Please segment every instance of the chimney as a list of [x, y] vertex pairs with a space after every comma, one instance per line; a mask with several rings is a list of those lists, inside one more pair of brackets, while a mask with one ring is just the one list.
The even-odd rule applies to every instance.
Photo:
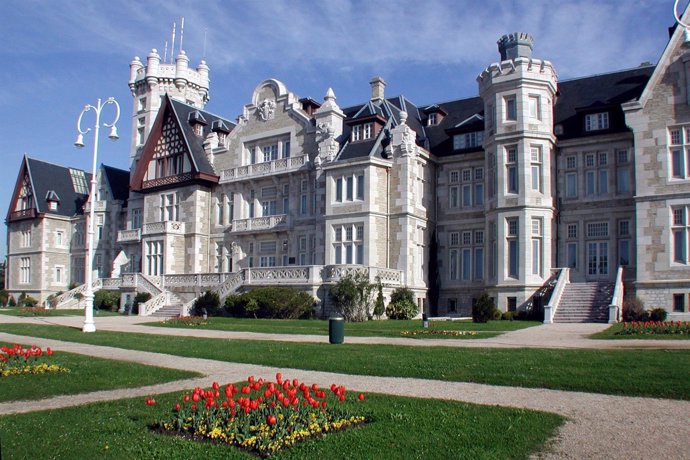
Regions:
[[501, 61], [516, 59], [516, 58], [521, 57], [531, 58], [534, 40], [530, 34], [522, 32], [515, 32], [515, 33], [504, 35], [497, 43], [501, 58]]
[[381, 100], [385, 99], [384, 98], [384, 90], [386, 84], [382, 77], [376, 76], [370, 81], [371, 89], [371, 101]]

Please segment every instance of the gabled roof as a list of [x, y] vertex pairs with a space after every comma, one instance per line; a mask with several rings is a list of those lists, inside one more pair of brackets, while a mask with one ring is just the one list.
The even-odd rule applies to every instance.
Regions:
[[129, 171], [123, 170], [109, 166], [103, 165], [101, 167], [111, 192], [114, 200], [127, 201], [129, 194], [129, 180], [130, 178]]
[[[47, 213], [70, 217], [83, 213], [83, 206], [87, 199], [91, 175], [80, 169], [65, 167], [32, 158], [25, 155], [22, 162], [8, 213], [8, 218], [15, 209], [25, 175], [28, 175], [33, 194], [34, 204], [37, 213]], [[81, 185], [86, 187], [86, 193], [81, 193], [81, 190], [75, 189], [71, 171], [82, 177], [84, 181]], [[59, 204], [56, 210], [48, 210], [47, 198], [59, 197]]]
[[563, 128], [563, 135], [558, 135], [558, 139], [567, 139], [585, 135], [583, 118], [584, 114], [608, 110], [611, 128], [607, 132], [623, 132], [628, 130], [624, 122], [621, 104], [635, 100], [640, 97], [648, 81], [654, 70], [654, 66], [642, 66], [636, 68], [558, 82], [558, 95], [554, 111], [554, 126], [560, 124]]
[[[224, 131], [230, 131], [235, 127], [235, 123], [223, 118], [195, 107], [172, 99], [167, 94], [162, 97], [162, 103], [157, 116], [142, 152], [142, 154], [132, 178], [131, 186], [138, 191], [141, 187], [148, 168], [149, 162], [153, 159], [156, 147], [162, 135], [163, 127], [167, 121], [171, 121], [177, 131], [175, 135], [183, 144], [182, 149], [187, 156], [192, 168], [191, 175], [188, 180], [213, 182], [217, 182], [219, 178], [216, 174], [213, 167], [208, 160], [203, 144], [207, 136], [215, 129], [222, 125]], [[193, 123], [201, 127], [201, 134], [197, 135], [194, 131]]]
[[[343, 160], [373, 156], [381, 158], [382, 147], [381, 142], [387, 134], [386, 130], [390, 130], [400, 123], [400, 113], [404, 110], [408, 115], [406, 124], [417, 133], [417, 143], [423, 145], [426, 136], [421, 121], [419, 109], [403, 96], [399, 96], [378, 101], [369, 101], [363, 104], [342, 109], [346, 116], [343, 133], [340, 139], [341, 149], [336, 160]], [[375, 138], [363, 141], [349, 142], [351, 134], [351, 126], [360, 120], [364, 121], [377, 118], [384, 126]]]

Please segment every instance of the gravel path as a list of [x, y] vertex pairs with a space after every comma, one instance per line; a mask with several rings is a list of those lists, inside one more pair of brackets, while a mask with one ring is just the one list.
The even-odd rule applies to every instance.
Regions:
[[[279, 370], [286, 376], [327, 386], [336, 381], [353, 390], [416, 397], [434, 398], [442, 394], [444, 399], [480, 404], [505, 406], [545, 411], [560, 414], [568, 418], [547, 450], [535, 456], [542, 459], [690, 459], [690, 401], [626, 397], [573, 392], [415, 379], [363, 376], [239, 364], [51, 340], [12, 335], [0, 332], [0, 341], [29, 343], [91, 356], [201, 372], [205, 377], [145, 387], [55, 397], [39, 401], [23, 401], [0, 403], [0, 414], [20, 413], [130, 397], [139, 397], [197, 386], [209, 386], [213, 381], [228, 382], [243, 380], [249, 375], [271, 377]], [[444, 346], [469, 346], [514, 347], [518, 346], [573, 348], [603, 348], [591, 345], [584, 335], [603, 329], [606, 325], [546, 325], [505, 334], [493, 339], [432, 341]], [[98, 330], [120, 330], [177, 335], [177, 330], [132, 325], [141, 318], [97, 318]], [[631, 342], [642, 348], [690, 348], [690, 341], [638, 341], [602, 341], [607, 348], [629, 348]], [[283, 335], [232, 333], [212, 331], [186, 330], [182, 334], [209, 337], [285, 340]], [[23, 322], [60, 324], [81, 326], [81, 318], [58, 317], [35, 319], [0, 316], [0, 322]], [[431, 341], [410, 339], [356, 338], [346, 337], [347, 343], [385, 343], [428, 346]], [[300, 336], [289, 336], [290, 341], [325, 341], [323, 336]]]

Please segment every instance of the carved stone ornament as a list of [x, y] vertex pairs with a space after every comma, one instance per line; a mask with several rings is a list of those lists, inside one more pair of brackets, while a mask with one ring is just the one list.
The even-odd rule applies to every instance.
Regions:
[[259, 115], [263, 121], [267, 121], [273, 119], [275, 116], [275, 112], [276, 104], [274, 100], [264, 99], [260, 105], [259, 104], [258, 111]]

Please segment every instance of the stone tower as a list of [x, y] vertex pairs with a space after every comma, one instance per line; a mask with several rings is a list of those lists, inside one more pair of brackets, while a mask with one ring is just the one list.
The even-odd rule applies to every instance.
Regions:
[[489, 283], [500, 305], [517, 308], [550, 277], [553, 260], [552, 250], [553, 246], [552, 235], [554, 212], [555, 183], [551, 173], [555, 166], [555, 137], [553, 133], [553, 108], [557, 85], [557, 75], [550, 62], [532, 58], [533, 37], [525, 33], [512, 33], [504, 36], [497, 42], [502, 62], [492, 64], [478, 76], [479, 90], [485, 109], [485, 147], [488, 197], [486, 202], [487, 220]]
[[130, 157], [130, 161], [134, 160], [139, 155], [153, 123], [161, 103], [161, 96], [167, 94], [172, 98], [203, 109], [209, 98], [209, 68], [203, 59], [195, 70], [189, 67], [189, 59], [183, 49], [179, 52], [174, 63], [161, 63], [161, 59], [156, 49], [152, 49], [148, 55], [146, 65], [136, 56], [130, 64], [129, 86], [134, 99], [132, 121], [132, 143]]

